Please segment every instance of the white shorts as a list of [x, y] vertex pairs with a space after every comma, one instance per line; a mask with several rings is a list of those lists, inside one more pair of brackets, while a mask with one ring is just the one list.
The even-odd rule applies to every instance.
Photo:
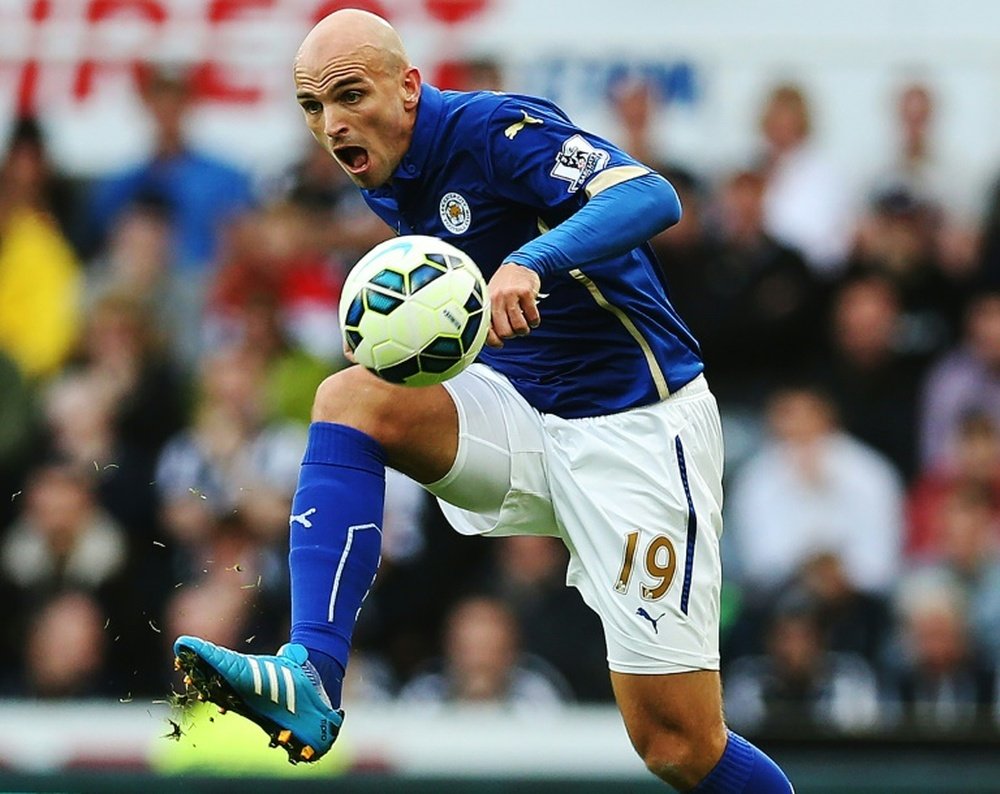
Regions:
[[610, 670], [624, 673], [655, 674], [719, 668], [720, 554], [723, 448], [718, 408], [704, 378], [699, 377], [660, 403], [606, 416], [568, 420], [534, 410], [503, 376], [479, 363], [444, 384], [458, 408], [460, 436], [456, 461], [446, 477], [425, 487], [437, 496], [448, 521], [462, 534], [502, 535], [535, 534], [561, 537], [571, 553], [566, 583], [576, 587], [603, 622]]

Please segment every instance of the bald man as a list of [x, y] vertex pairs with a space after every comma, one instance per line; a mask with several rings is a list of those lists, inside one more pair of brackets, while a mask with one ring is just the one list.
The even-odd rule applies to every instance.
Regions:
[[[434, 234], [471, 254], [488, 278], [493, 325], [479, 361], [443, 385], [407, 389], [381, 380], [358, 366], [326, 378], [316, 393], [308, 442], [290, 518], [292, 638], [275, 656], [242, 655], [190, 636], [175, 642], [178, 665], [201, 696], [254, 720], [296, 761], [317, 759], [330, 748], [344, 718], [338, 704], [355, 621], [379, 563], [385, 467], [399, 469], [436, 495], [451, 524], [462, 534], [545, 534], [562, 538], [570, 552], [568, 580], [602, 619], [614, 692], [632, 742], [652, 772], [679, 789], [703, 792], [789, 792], [792, 786], [770, 759], [724, 726], [718, 669], [722, 447], [718, 409], [705, 381], [698, 345], [669, 302], [666, 287], [647, 240], [678, 220], [681, 207], [670, 184], [612, 144], [575, 126], [560, 109], [544, 99], [491, 92], [444, 92], [423, 83], [395, 31], [380, 17], [348, 9], [324, 18], [305, 38], [293, 64], [297, 97], [310, 131], [360, 189], [366, 202], [397, 234]], [[537, 301], [546, 292], [543, 324]]]

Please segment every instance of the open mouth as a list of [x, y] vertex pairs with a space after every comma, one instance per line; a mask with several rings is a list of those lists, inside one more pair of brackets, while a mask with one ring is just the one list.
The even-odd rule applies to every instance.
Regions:
[[334, 155], [346, 168], [351, 174], [358, 174], [366, 170], [369, 164], [369, 157], [367, 152], [364, 148], [357, 146], [345, 146], [334, 149]]

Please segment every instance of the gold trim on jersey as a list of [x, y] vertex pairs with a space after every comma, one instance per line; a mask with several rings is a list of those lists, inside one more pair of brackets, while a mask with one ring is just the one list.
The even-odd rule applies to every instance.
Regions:
[[591, 179], [585, 188], [586, 195], [591, 198], [611, 187], [641, 176], [651, 173], [649, 169], [642, 166], [632, 165], [624, 165], [603, 170]]
[[670, 396], [670, 391], [663, 373], [648, 342], [628, 315], [620, 308], [612, 304], [607, 300], [594, 281], [577, 268], [568, 272], [572, 277], [585, 286], [599, 306], [613, 314], [623, 325], [640, 347], [645, 357], [660, 400]]

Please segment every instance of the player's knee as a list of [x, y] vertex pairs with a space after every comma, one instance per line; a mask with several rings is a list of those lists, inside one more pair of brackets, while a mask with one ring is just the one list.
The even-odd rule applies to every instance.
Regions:
[[659, 728], [635, 740], [636, 749], [648, 769], [656, 776], [681, 790], [686, 790], [694, 786], [707, 775], [720, 757], [725, 745], [725, 737], [718, 737], [720, 741], [713, 741], [714, 737], [704, 737], [680, 730]]
[[391, 439], [395, 422], [393, 405], [397, 402], [389, 392], [391, 388], [359, 366], [347, 368], [327, 377], [317, 389], [312, 410], [312, 420], [343, 424], [365, 432], [383, 443]]
[[691, 768], [694, 757], [694, 749], [681, 733], [661, 731], [654, 734], [636, 747], [639, 754], [648, 769], [656, 776], [674, 785], [682, 785], [687, 778], [686, 770]]

